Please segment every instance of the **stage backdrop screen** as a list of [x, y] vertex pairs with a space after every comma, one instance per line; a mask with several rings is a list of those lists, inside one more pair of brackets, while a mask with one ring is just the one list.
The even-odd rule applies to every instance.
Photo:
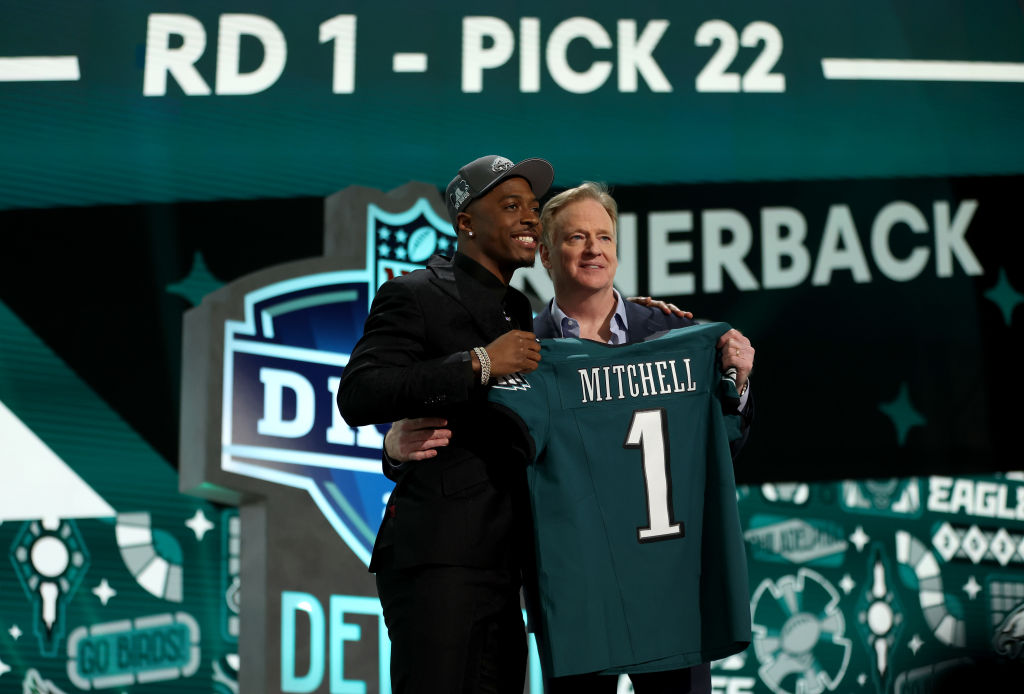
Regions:
[[429, 6], [414, 2], [144, 2], [113, 0], [103, 3], [44, 1], [4, 4], [0, 33], [0, 208], [329, 194], [353, 183], [388, 189], [409, 180], [447, 181], [453, 166], [486, 152], [542, 154], [555, 163], [559, 182], [597, 179], [626, 184], [706, 181], [1018, 173], [1024, 156], [1020, 114], [1024, 111], [1024, 17], [1015, 1], [896, 3], [879, 0], [851, 3], [737, 1], [726, 3], [521, 2], [498, 11], [490, 2]]

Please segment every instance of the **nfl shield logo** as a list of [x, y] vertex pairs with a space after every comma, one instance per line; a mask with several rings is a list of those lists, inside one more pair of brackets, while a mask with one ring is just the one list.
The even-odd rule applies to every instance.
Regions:
[[[424, 266], [428, 258], [435, 253], [450, 257], [455, 251], [456, 237], [452, 226], [444, 221], [433, 209], [426, 199], [421, 198], [408, 209], [399, 213], [389, 213], [371, 202], [367, 210], [367, 252], [368, 258], [367, 267], [376, 267], [376, 287], [394, 277]], [[375, 255], [376, 261], [371, 260], [370, 255]]]
[[427, 199], [420, 197], [398, 213], [369, 200], [365, 201], [365, 231], [347, 230], [351, 235], [365, 233], [366, 260], [364, 269], [305, 274], [264, 286], [244, 294], [243, 319], [224, 322], [221, 470], [306, 490], [314, 503], [355, 554], [368, 565], [376, 533], [393, 484], [381, 473], [381, 448], [388, 425], [351, 427], [340, 416], [335, 401], [338, 385], [350, 354], [360, 335], [376, 288], [390, 278], [420, 268], [435, 251], [449, 256], [455, 249], [455, 231], [436, 213]]

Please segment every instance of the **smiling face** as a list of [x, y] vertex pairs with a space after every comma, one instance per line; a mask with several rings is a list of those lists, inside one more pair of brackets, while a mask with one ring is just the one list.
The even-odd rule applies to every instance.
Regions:
[[593, 199], [585, 198], [565, 205], [551, 220], [555, 228], [548, 230], [551, 240], [551, 246], [541, 246], [541, 261], [549, 271], [555, 286], [556, 295], [610, 291], [617, 267], [617, 251], [614, 225], [610, 216], [601, 203]]
[[501, 279], [507, 284], [516, 268], [533, 266], [540, 235], [539, 217], [540, 207], [528, 181], [519, 177], [513, 177], [503, 182], [483, 196], [473, 201], [457, 219], [457, 227], [460, 233], [459, 247], [461, 252], [474, 259]]

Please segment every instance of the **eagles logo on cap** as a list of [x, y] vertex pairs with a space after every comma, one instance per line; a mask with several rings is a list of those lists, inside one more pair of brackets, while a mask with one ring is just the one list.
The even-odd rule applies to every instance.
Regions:
[[473, 200], [486, 194], [503, 181], [514, 176], [522, 177], [528, 182], [535, 196], [539, 198], [546, 194], [553, 181], [554, 174], [551, 165], [545, 160], [537, 158], [528, 159], [515, 164], [508, 158], [497, 155], [488, 155], [474, 160], [461, 168], [456, 176], [446, 188], [446, 204], [453, 227], [459, 213], [464, 211]]
[[512, 168], [513, 162], [506, 158], [499, 156], [494, 159], [491, 165], [491, 171], [495, 173], [501, 173]]

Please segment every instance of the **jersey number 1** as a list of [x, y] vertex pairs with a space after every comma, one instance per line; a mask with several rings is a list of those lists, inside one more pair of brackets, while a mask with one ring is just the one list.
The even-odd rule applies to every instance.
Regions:
[[641, 450], [648, 514], [648, 525], [638, 529], [638, 541], [649, 542], [685, 536], [684, 524], [672, 519], [672, 489], [669, 465], [669, 446], [666, 413], [664, 409], [635, 410], [624, 444], [624, 448]]

